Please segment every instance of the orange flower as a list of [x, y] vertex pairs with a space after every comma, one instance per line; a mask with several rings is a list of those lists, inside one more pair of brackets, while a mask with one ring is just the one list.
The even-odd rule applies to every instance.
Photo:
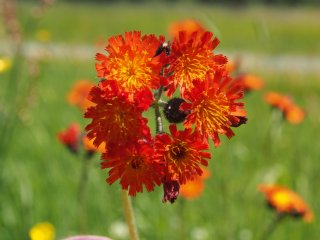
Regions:
[[225, 66], [225, 70], [230, 73], [236, 71], [239, 67], [239, 59], [235, 59], [237, 60], [228, 60], [228, 61]]
[[248, 74], [246, 74], [244, 75], [239, 76], [234, 80], [238, 81], [238, 84], [242, 84], [245, 91], [250, 91], [257, 90], [261, 89], [264, 85], [264, 83], [262, 79], [260, 77]]
[[79, 144], [80, 130], [80, 126], [76, 123], [72, 123], [67, 129], [58, 133], [58, 138], [62, 144], [63, 144], [68, 147], [71, 151], [75, 153], [78, 152]]
[[179, 110], [186, 111], [192, 111], [186, 118], [183, 125], [187, 128], [192, 128], [193, 124], [195, 124], [196, 130], [205, 138], [210, 137], [214, 142], [215, 146], [220, 145], [220, 139], [218, 134], [223, 134], [230, 138], [235, 135], [234, 134], [230, 127], [236, 127], [246, 122], [246, 113], [243, 106], [243, 103], [234, 101], [243, 98], [243, 91], [240, 85], [236, 84], [228, 75], [216, 74], [215, 76], [211, 75], [207, 75], [204, 81], [195, 80], [193, 83], [194, 87], [188, 92], [186, 92], [185, 99], [191, 102], [189, 103], [182, 103]]
[[98, 146], [105, 142], [107, 154], [120, 153], [120, 148], [124, 148], [129, 144], [150, 135], [150, 131], [147, 125], [147, 119], [141, 116], [143, 109], [139, 108], [139, 103], [130, 101], [128, 94], [119, 89], [116, 81], [107, 80], [109, 81], [101, 81], [98, 87], [93, 87], [90, 93], [90, 100], [97, 105], [86, 110], [85, 117], [88, 118], [92, 118], [91, 123], [86, 126], [87, 135], [90, 140], [93, 139], [93, 145]]
[[148, 191], [153, 191], [155, 185], [160, 185], [163, 174], [162, 167], [158, 162], [153, 159], [153, 149], [148, 142], [144, 141], [140, 141], [136, 144], [130, 145], [121, 152], [118, 156], [114, 158], [110, 158], [108, 154], [103, 154], [102, 157], [103, 161], [101, 164], [102, 168], [111, 168], [109, 172], [109, 176], [106, 181], [111, 185], [119, 178], [123, 189], [129, 190], [129, 195], [135, 196], [137, 192], [143, 192], [143, 186], [145, 186]]
[[202, 33], [206, 31], [205, 29], [200, 22], [197, 21], [192, 19], [188, 19], [178, 22], [174, 22], [170, 24], [169, 29], [169, 34], [171, 38], [171, 39], [178, 38], [179, 36], [179, 32], [182, 31], [186, 31], [187, 35], [191, 36], [190, 35], [194, 32], [197, 31], [200, 33]]
[[161, 83], [160, 72], [163, 66], [164, 53], [154, 57], [157, 50], [164, 41], [164, 37], [155, 38], [155, 35], [141, 35], [141, 32], [134, 31], [136, 32], [126, 32], [124, 36], [120, 35], [112, 37], [108, 40], [108, 44], [105, 49], [109, 54], [108, 56], [98, 53], [96, 56], [97, 61], [96, 66], [98, 77], [117, 81], [120, 89], [132, 94], [133, 94], [144, 89], [158, 89]]
[[292, 99], [288, 96], [275, 92], [268, 92], [265, 96], [265, 101], [270, 104], [270, 105], [279, 109], [283, 112], [284, 116], [288, 122], [294, 124], [298, 124], [302, 122], [304, 118], [305, 114], [303, 110], [294, 103]]
[[91, 89], [94, 85], [93, 83], [87, 80], [80, 80], [75, 83], [70, 91], [67, 96], [67, 101], [68, 99], [69, 104], [78, 106], [79, 107], [83, 110], [85, 111], [87, 108], [94, 105], [92, 102], [87, 99], [89, 93]]
[[302, 198], [296, 193], [285, 187], [274, 185], [260, 185], [259, 190], [264, 193], [267, 201], [270, 206], [275, 209], [278, 213], [283, 214], [288, 214], [294, 216], [302, 217], [305, 221], [310, 222], [312, 221], [314, 217], [312, 212]]
[[293, 104], [294, 105], [292, 105], [286, 109], [285, 113], [285, 117], [289, 123], [296, 124], [298, 124], [302, 122], [304, 118], [305, 114], [305, 112], [299, 107]]
[[267, 92], [264, 97], [266, 102], [271, 105], [271, 106], [276, 107], [283, 111], [285, 111], [288, 107], [292, 105], [292, 100], [289, 96], [283, 95], [279, 93], [275, 92]]
[[183, 131], [178, 131], [176, 125], [170, 125], [170, 132], [172, 136], [165, 134], [160, 134], [156, 135], [155, 140], [155, 157], [158, 161], [163, 163], [166, 167], [166, 180], [177, 180], [180, 184], [184, 184], [189, 180], [193, 180], [197, 175], [201, 175], [203, 171], [201, 170], [200, 165], [208, 166], [207, 159], [211, 159], [211, 154], [202, 150], [206, 150], [210, 147], [207, 142], [203, 142], [201, 136], [195, 133], [191, 133], [193, 129], [186, 129]]
[[217, 38], [212, 39], [213, 35], [211, 32], [205, 32], [203, 33], [195, 32], [188, 36], [186, 31], [179, 32], [179, 37], [174, 40], [171, 47], [171, 53], [168, 59], [169, 65], [166, 72], [170, 79], [171, 83], [169, 84], [167, 93], [170, 97], [175, 91], [179, 84], [182, 97], [184, 94], [185, 90], [190, 90], [193, 86], [193, 80], [195, 79], [204, 80], [207, 73], [210, 72], [214, 72], [224, 67], [224, 65], [227, 61], [226, 57], [220, 55], [216, 55], [212, 52], [219, 43]]
[[85, 149], [89, 152], [97, 152], [104, 153], [106, 151], [105, 149], [105, 145], [103, 142], [100, 146], [96, 147], [93, 142], [94, 142], [94, 139], [92, 139], [90, 140], [86, 135], [82, 138], [82, 142]]
[[202, 193], [204, 189], [204, 180], [208, 178], [210, 176], [210, 172], [207, 170], [203, 168], [202, 167], [203, 172], [201, 176], [196, 176], [194, 180], [192, 181], [188, 181], [187, 183], [180, 186], [180, 195], [187, 199], [194, 199], [200, 196]]

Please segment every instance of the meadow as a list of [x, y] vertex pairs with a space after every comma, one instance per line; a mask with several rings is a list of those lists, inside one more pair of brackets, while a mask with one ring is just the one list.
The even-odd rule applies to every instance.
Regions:
[[[30, 61], [23, 58], [20, 67], [0, 74], [1, 82], [1, 105], [8, 104], [17, 114], [12, 123], [10, 135], [2, 135], [1, 160], [1, 182], [0, 239], [27, 239], [29, 229], [38, 222], [49, 221], [55, 226], [57, 239], [79, 233], [80, 213], [77, 196], [77, 190], [81, 173], [81, 159], [68, 151], [57, 139], [57, 133], [73, 122], [78, 122], [84, 127], [88, 122], [81, 111], [67, 103], [66, 96], [74, 83], [82, 78], [98, 82], [95, 70], [94, 51], [102, 52], [103, 44], [110, 36], [132, 30], [140, 30], [144, 33], [166, 34], [170, 22], [193, 18], [197, 19], [218, 36], [221, 42], [217, 50], [222, 53], [227, 52], [233, 55], [250, 53], [255, 54], [301, 56], [305, 58], [320, 58], [320, 8], [278, 8], [254, 7], [232, 9], [220, 6], [168, 5], [153, 4], [147, 5], [104, 5], [84, 4], [74, 5], [57, 2], [46, 11], [33, 28], [22, 28], [25, 42], [50, 47], [62, 43], [68, 46], [84, 46], [94, 50], [91, 58], [86, 55], [81, 58], [73, 57], [71, 50], [67, 58], [57, 56], [43, 55], [37, 60], [38, 74], [30, 89], [26, 90]], [[235, 136], [230, 140], [223, 136], [221, 145], [218, 149], [211, 144], [212, 158], [209, 163], [211, 177], [205, 181], [205, 190], [199, 198], [192, 200], [179, 199], [173, 204], [161, 202], [162, 189], [157, 187], [154, 192], [139, 194], [132, 199], [139, 233], [141, 239], [231, 239], [248, 240], [260, 239], [261, 235], [274, 216], [274, 212], [267, 208], [263, 195], [256, 189], [259, 184], [272, 182], [289, 187], [299, 193], [314, 212], [315, 220], [309, 224], [300, 219], [288, 218], [275, 229], [270, 239], [287, 239], [294, 240], [319, 238], [320, 192], [318, 185], [320, 178], [319, 152], [320, 146], [317, 135], [320, 131], [320, 72], [301, 73], [293, 69], [289, 71], [267, 71], [251, 69], [249, 73], [261, 77], [264, 81], [264, 88], [247, 94], [244, 99], [248, 116], [248, 123], [235, 130]], [[100, 169], [100, 155], [96, 154], [91, 158], [85, 200], [85, 233], [108, 236], [114, 239], [127, 239], [121, 227], [124, 220], [120, 196], [120, 187], [118, 183], [109, 186], [105, 181], [108, 171]], [[302, 123], [294, 125], [284, 121], [272, 122], [272, 109], [262, 98], [267, 91], [278, 91], [292, 96], [297, 104], [305, 110], [306, 116]], [[22, 24], [26, 23], [32, 4], [19, 4], [18, 15]], [[26, 92], [28, 93], [23, 104], [12, 101]], [[147, 113], [150, 127], [154, 130], [154, 120], [151, 113]], [[38, 30], [47, 32], [46, 39], [37, 37]], [[20, 80], [19, 88], [12, 84], [11, 79]], [[281, 133], [275, 136], [271, 133], [280, 129]], [[5, 34], [2, 30], [0, 37], [5, 41]]]

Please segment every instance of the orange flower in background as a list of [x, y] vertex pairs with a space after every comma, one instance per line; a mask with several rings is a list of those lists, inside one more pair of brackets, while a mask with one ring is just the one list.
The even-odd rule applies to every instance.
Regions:
[[273, 208], [280, 214], [288, 214], [294, 216], [301, 217], [307, 222], [311, 222], [314, 217], [312, 212], [308, 206], [304, 201], [298, 194], [287, 188], [282, 186], [274, 185], [263, 185], [265, 184], [259, 186], [259, 191], [263, 192], [269, 205]]
[[58, 138], [62, 144], [66, 145], [71, 151], [75, 153], [78, 152], [79, 146], [80, 127], [77, 123], [72, 123], [67, 129], [58, 133]]
[[238, 81], [238, 84], [242, 84], [245, 91], [249, 91], [258, 90], [262, 89], [264, 85], [264, 81], [259, 77], [254, 75], [246, 74], [244, 75], [243, 75], [236, 77], [235, 81]]
[[265, 96], [265, 101], [270, 104], [270, 105], [279, 109], [282, 111], [285, 118], [288, 122], [294, 124], [298, 124], [302, 122], [305, 116], [305, 112], [298, 106], [297, 106], [289, 96], [280, 94], [281, 93], [273, 92], [268, 92]]
[[169, 34], [171, 39], [177, 38], [179, 37], [179, 33], [180, 31], [184, 31], [190, 36], [193, 32], [198, 31], [196, 32], [202, 33], [206, 31], [205, 29], [200, 22], [197, 21], [192, 19], [187, 19], [185, 20], [171, 23], [169, 27]]
[[302, 122], [305, 116], [305, 112], [299, 107], [293, 104], [294, 105], [292, 105], [286, 109], [285, 113], [285, 117], [289, 123], [296, 124], [298, 124]]
[[180, 195], [187, 199], [194, 199], [200, 196], [202, 193], [205, 187], [204, 182], [205, 179], [209, 178], [210, 174], [210, 172], [204, 168], [202, 168], [203, 172], [201, 176], [196, 176], [194, 180], [192, 181], [188, 181], [187, 183], [180, 186]]
[[274, 107], [278, 108], [283, 111], [285, 111], [288, 107], [292, 105], [292, 99], [288, 96], [275, 92], [269, 92], [265, 94], [264, 98], [267, 103]]
[[223, 134], [230, 138], [235, 135], [234, 134], [230, 127], [236, 127], [246, 122], [246, 112], [244, 109], [244, 104], [236, 101], [243, 97], [243, 90], [240, 85], [236, 84], [229, 75], [219, 74], [214, 75], [207, 75], [204, 81], [194, 80], [194, 86], [190, 91], [185, 93], [185, 99], [191, 102], [182, 103], [179, 110], [186, 111], [192, 111], [186, 118], [183, 125], [187, 128], [192, 128], [194, 124], [196, 129], [204, 138], [210, 137], [214, 142], [215, 146], [219, 146], [220, 142], [219, 134]]
[[155, 159], [158, 161], [163, 163], [166, 167], [166, 175], [165, 180], [175, 180], [179, 182], [179, 184], [184, 184], [189, 180], [193, 180], [196, 176], [200, 176], [203, 172], [200, 165], [207, 166], [208, 164], [207, 159], [211, 159], [211, 154], [207, 152], [204, 152], [204, 150], [208, 150], [209, 146], [207, 142], [203, 142], [203, 140], [201, 136], [195, 133], [192, 133], [192, 129], [186, 129], [183, 131], [178, 131], [176, 125], [170, 125], [169, 129], [170, 129], [171, 136], [167, 134], [160, 134], [156, 135], [155, 140]]
[[90, 140], [86, 135], [82, 138], [82, 142], [85, 149], [89, 152], [98, 152], [103, 153], [107, 150], [105, 150], [106, 146], [105, 148], [105, 143], [102, 143], [100, 146], [96, 147], [93, 142], [94, 142], [94, 139], [92, 139]]
[[238, 59], [234, 60], [231, 60], [229, 59], [225, 66], [225, 70], [230, 73], [237, 71], [237, 68], [238, 70], [240, 64]]
[[83, 110], [85, 111], [88, 107], [94, 106], [94, 103], [93, 103], [89, 100], [87, 98], [91, 89], [94, 85], [93, 83], [87, 80], [80, 80], [75, 83], [72, 88], [69, 92], [67, 96], [68, 103], [72, 105], [75, 105], [79, 107]]
[[118, 156], [114, 158], [110, 158], [108, 154], [103, 154], [102, 157], [103, 161], [101, 164], [102, 168], [111, 168], [109, 172], [109, 178], [108, 176], [107, 181], [111, 186], [116, 180], [120, 179], [120, 183], [123, 189], [129, 190], [129, 195], [135, 196], [137, 192], [143, 192], [144, 185], [148, 192], [153, 191], [155, 186], [161, 184], [161, 180], [163, 176], [163, 168], [161, 164], [157, 161], [153, 159], [154, 151], [152, 147], [149, 142], [144, 141], [140, 141], [135, 144], [129, 146], [122, 151]]
[[121, 91], [118, 87], [116, 81], [107, 80], [109, 81], [101, 81], [98, 87], [93, 87], [90, 93], [90, 100], [97, 105], [88, 108], [85, 114], [85, 118], [90, 118], [92, 119], [91, 123], [86, 126], [87, 135], [90, 140], [93, 139], [94, 146], [99, 146], [103, 143], [105, 143], [108, 154], [115, 153], [120, 153], [119, 149], [124, 148], [128, 145], [142, 138], [149, 137], [150, 133], [150, 130], [147, 125], [147, 119], [142, 116], [142, 109], [139, 108], [135, 102], [130, 101], [127, 93]]
[[107, 79], [108, 80], [116, 80], [120, 89], [132, 94], [133, 94], [144, 89], [156, 89], [160, 87], [161, 81], [160, 72], [164, 64], [163, 60], [163, 56], [165, 53], [155, 57], [155, 54], [160, 45], [164, 42], [164, 37], [160, 36], [158, 39], [155, 35], [141, 35], [141, 32], [136, 31], [134, 32], [126, 32], [124, 36], [120, 35], [112, 37], [108, 40], [108, 44], [105, 49], [109, 55], [106, 55], [99, 53], [96, 56], [97, 61], [96, 66], [98, 77]]
[[222, 55], [215, 55], [213, 51], [219, 43], [219, 41], [216, 37], [212, 39], [213, 35], [211, 32], [199, 33], [201, 32], [195, 32], [188, 36], [187, 32], [183, 31], [179, 33], [179, 37], [174, 40], [171, 47], [171, 53], [167, 60], [169, 65], [166, 70], [167, 76], [169, 74], [170, 82], [167, 93], [169, 97], [174, 93], [177, 87], [180, 86], [181, 95], [184, 96], [184, 92], [193, 88], [193, 80], [198, 79], [203, 81], [208, 72], [214, 72], [223, 68], [225, 63], [227, 62], [227, 58]]

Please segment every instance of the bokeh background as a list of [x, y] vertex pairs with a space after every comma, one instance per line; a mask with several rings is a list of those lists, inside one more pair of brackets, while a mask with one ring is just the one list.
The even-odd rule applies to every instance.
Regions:
[[[95, 52], [102, 52], [110, 36], [133, 30], [169, 36], [168, 29], [173, 22], [194, 18], [221, 40], [216, 53], [222, 53], [239, 64], [239, 72], [259, 76], [264, 82], [264, 87], [245, 96], [246, 108], [248, 112], [248, 123], [235, 131], [236, 136], [230, 140], [223, 138], [221, 148], [211, 146], [212, 158], [209, 164], [211, 175], [205, 182], [205, 189], [201, 196], [192, 200], [180, 199], [172, 205], [161, 203], [162, 189], [157, 188], [154, 192], [139, 194], [133, 199], [139, 233], [142, 239], [186, 239], [230, 239], [249, 240], [258, 239], [266, 227], [274, 217], [274, 212], [267, 208], [262, 194], [256, 189], [260, 183], [275, 183], [287, 186], [300, 194], [314, 211], [315, 219], [310, 225], [298, 219], [288, 218], [277, 227], [270, 239], [318, 239], [320, 235], [320, 225], [318, 220], [320, 213], [320, 192], [319, 188], [320, 174], [319, 154], [320, 144], [318, 137], [320, 130], [320, 8], [318, 0], [304, 0], [178, 1], [83, 1], [69, 0], [51, 1], [1, 0], [0, 44], [0, 192], [0, 239], [28, 239], [28, 231], [35, 223], [49, 221], [55, 226], [57, 239], [79, 233], [79, 210], [77, 190], [81, 173], [81, 160], [58, 141], [57, 133], [73, 122], [78, 122], [83, 128], [88, 122], [79, 109], [68, 104], [66, 97], [75, 82], [85, 79], [97, 83], [95, 68]], [[109, 185], [104, 181], [108, 172], [100, 169], [100, 157], [98, 153], [90, 160], [85, 203], [86, 220], [84, 233], [109, 236], [115, 239], [127, 239], [120, 197], [120, 184]], [[284, 120], [274, 120], [274, 112], [264, 100], [264, 94], [269, 91], [276, 91], [290, 95], [306, 114], [302, 124], [291, 124]], [[154, 127], [154, 121], [150, 116], [150, 126]]]

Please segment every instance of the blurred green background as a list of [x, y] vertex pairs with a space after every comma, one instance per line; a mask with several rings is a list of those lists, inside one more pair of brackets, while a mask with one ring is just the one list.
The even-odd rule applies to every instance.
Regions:
[[[266, 1], [269, 5], [259, 5], [260, 1], [242, 1], [234, 7], [231, 0], [228, 5], [216, 5], [198, 1], [153, 1], [125, 2], [104, 4], [100, 1], [55, 1], [40, 15], [36, 14], [35, 8], [39, 2], [29, 1], [17, 1], [16, 12], [22, 36], [21, 44], [15, 45], [7, 29], [8, 15], [3, 10], [0, 26], [0, 59], [8, 58], [13, 62], [10, 69], [0, 72], [0, 119], [1, 135], [0, 162], [1, 179], [0, 239], [27, 239], [29, 230], [36, 222], [49, 221], [55, 226], [57, 239], [79, 233], [79, 208], [77, 202], [77, 189], [81, 172], [81, 159], [69, 152], [57, 139], [57, 133], [73, 122], [79, 122], [84, 127], [88, 122], [77, 108], [67, 105], [66, 96], [74, 83], [82, 78], [97, 82], [95, 70], [95, 52], [102, 52], [109, 36], [135, 30], [168, 36], [168, 28], [171, 22], [192, 18], [199, 21], [209, 30], [219, 37], [221, 43], [216, 51], [241, 60], [240, 71], [260, 76], [265, 82], [265, 87], [244, 97], [249, 120], [247, 125], [235, 130], [236, 136], [230, 140], [224, 138], [220, 148], [211, 147], [212, 159], [209, 164], [211, 176], [206, 182], [206, 188], [201, 197], [191, 201], [180, 199], [173, 205], [161, 203], [162, 189], [158, 188], [152, 193], [139, 194], [133, 199], [140, 239], [181, 239], [181, 228], [185, 229], [185, 239], [236, 239], [243, 240], [258, 239], [275, 214], [266, 207], [263, 195], [256, 190], [259, 183], [274, 182], [287, 186], [301, 194], [315, 213], [315, 221], [309, 225], [298, 219], [288, 219], [279, 225], [270, 239], [317, 239], [320, 235], [320, 225], [318, 221], [320, 193], [318, 186], [320, 178], [319, 152], [320, 146], [317, 135], [320, 131], [320, 58], [320, 8], [315, 1], [292, 1], [296, 6], [287, 5], [289, 1]], [[99, 168], [100, 161], [97, 153], [91, 161], [86, 199], [87, 225], [86, 233], [109, 236], [115, 239], [127, 239], [120, 224], [124, 222], [120, 198], [120, 185], [117, 183], [110, 187], [105, 181], [107, 172]], [[271, 121], [271, 109], [263, 100], [264, 93], [272, 90], [291, 95], [306, 112], [306, 119], [300, 125], [292, 125], [286, 122], [276, 123]], [[272, 136], [270, 131], [279, 128], [283, 131], [278, 139]], [[153, 120], [150, 113], [150, 126], [153, 127]]]

